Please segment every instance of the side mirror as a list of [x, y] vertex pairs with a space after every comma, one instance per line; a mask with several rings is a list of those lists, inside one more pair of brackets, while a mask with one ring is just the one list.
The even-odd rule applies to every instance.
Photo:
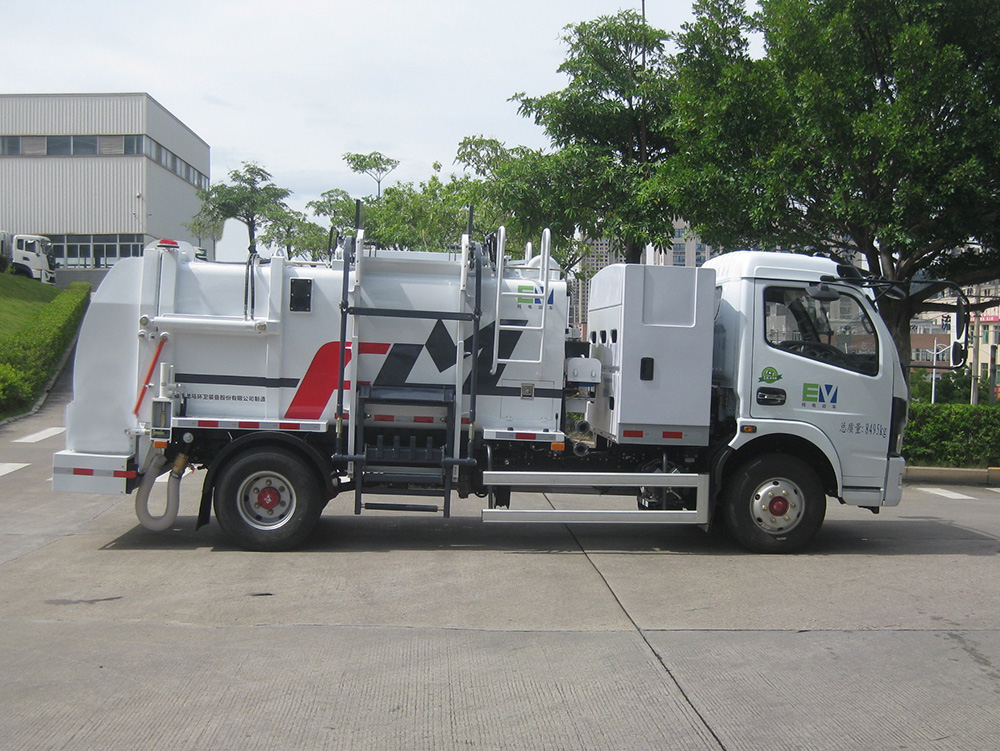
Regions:
[[824, 283], [809, 285], [806, 289], [807, 293], [811, 298], [822, 301], [835, 301], [840, 299], [841, 294]]
[[951, 367], [959, 367], [965, 364], [968, 352], [967, 343], [967, 338], [969, 327], [969, 313], [964, 296], [960, 292], [956, 299], [956, 311], [951, 320], [951, 340], [950, 361]]

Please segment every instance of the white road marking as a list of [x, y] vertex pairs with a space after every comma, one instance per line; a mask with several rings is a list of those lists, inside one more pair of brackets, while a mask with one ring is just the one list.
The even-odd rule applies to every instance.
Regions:
[[921, 490], [925, 492], [941, 496], [949, 499], [960, 500], [974, 500], [974, 498], [970, 496], [958, 493], [941, 488], [922, 487]]
[[0, 463], [0, 476], [8, 474], [28, 466], [28, 463]]
[[64, 427], [52, 427], [12, 441], [14, 443], [36, 443], [46, 439], [63, 433], [67, 429]]

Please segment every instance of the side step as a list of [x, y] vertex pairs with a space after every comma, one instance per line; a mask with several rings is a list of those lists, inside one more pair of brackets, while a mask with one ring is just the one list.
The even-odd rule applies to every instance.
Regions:
[[377, 503], [367, 502], [363, 504], [363, 509], [368, 510], [404, 511], [436, 513], [441, 509], [436, 505], [411, 504], [399, 503]]
[[692, 510], [536, 509], [521, 510], [505, 508], [482, 509], [483, 522], [582, 523], [606, 523], [623, 524], [644, 523], [705, 525], [709, 523], [709, 475], [686, 473], [551, 472], [484, 471], [483, 476], [484, 485], [517, 487], [551, 493], [572, 493], [583, 487], [615, 487], [624, 488], [653, 487], [694, 488], [696, 492], [696, 508]]

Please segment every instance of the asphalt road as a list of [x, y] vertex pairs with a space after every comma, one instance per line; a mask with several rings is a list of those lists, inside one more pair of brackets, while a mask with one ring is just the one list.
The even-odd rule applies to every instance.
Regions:
[[[478, 520], [481, 499], [456, 500], [453, 519], [350, 513], [350, 499], [332, 501], [314, 538], [299, 551], [277, 554], [248, 553], [230, 546], [215, 524], [194, 532], [200, 476], [186, 478], [177, 528], [157, 535], [138, 527], [131, 497], [52, 493], [51, 454], [60, 448], [68, 384], [62, 381], [39, 413], [0, 427], [0, 747], [7, 749], [779, 749], [990, 749], [1000, 747], [1000, 493], [990, 488], [907, 486], [901, 506], [878, 515], [831, 504], [826, 525], [811, 552], [788, 557], [748, 555], [723, 536], [685, 528], [484, 525]], [[546, 498], [514, 493], [513, 504], [532, 507]]]

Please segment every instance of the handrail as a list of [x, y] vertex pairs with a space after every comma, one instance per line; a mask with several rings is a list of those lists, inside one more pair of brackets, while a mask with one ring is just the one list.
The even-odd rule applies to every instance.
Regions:
[[[545, 332], [550, 284], [551, 232], [547, 227], [543, 232], [538, 267], [541, 292], [537, 294], [532, 293], [531, 297], [541, 297], [542, 313], [540, 323], [534, 326], [522, 325], [502, 325], [500, 321], [500, 304], [502, 297], [521, 297], [526, 294], [520, 291], [510, 292], [502, 291], [502, 265], [498, 251], [497, 309], [494, 336], [494, 359], [491, 373], [495, 374], [500, 363], [525, 364], [537, 364], [542, 362], [544, 353]], [[501, 330], [511, 330], [540, 332], [538, 357], [533, 359], [499, 358], [499, 335]], [[534, 268], [526, 264], [517, 268]]]
[[506, 228], [502, 226], [498, 228], [497, 237], [496, 262], [496, 312], [494, 320], [494, 333], [493, 354], [491, 368], [491, 374], [496, 374], [498, 366], [501, 304], [503, 289], [504, 256], [506, 240]]

